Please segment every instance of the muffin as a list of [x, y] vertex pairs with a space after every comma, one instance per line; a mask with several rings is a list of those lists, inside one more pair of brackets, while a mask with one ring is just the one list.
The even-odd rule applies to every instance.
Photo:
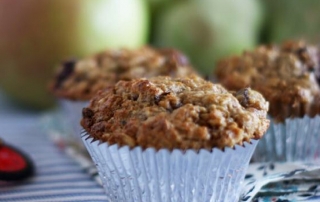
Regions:
[[58, 69], [54, 79], [50, 86], [51, 90], [60, 100], [62, 107], [71, 121], [74, 130], [74, 134], [78, 137], [80, 133], [81, 127], [79, 123], [81, 118], [81, 111], [83, 107], [87, 105], [90, 98], [94, 96], [97, 91], [115, 83], [120, 80], [130, 80], [136, 78], [157, 76], [160, 75], [176, 77], [174, 76], [183, 76], [195, 73], [188, 61], [187, 57], [178, 51], [173, 49], [156, 49], [146, 46], [135, 50], [123, 49], [110, 50], [104, 51], [80, 60], [69, 60], [64, 62]]
[[129, 81], [121, 81], [96, 94], [91, 100], [90, 105], [83, 109], [81, 124], [86, 131], [82, 138], [93, 160], [97, 166], [107, 194], [111, 201], [237, 201], [242, 181], [257, 140], [261, 138], [268, 127], [270, 121], [266, 119], [268, 104], [260, 94], [248, 88], [232, 93], [227, 91], [220, 85], [206, 81], [199, 77], [193, 75], [188, 77], [175, 78], [169, 77], [155, 77], [147, 79], [136, 79]]
[[55, 95], [70, 100], [75, 100], [88, 101], [99, 90], [114, 84], [120, 80], [130, 80], [136, 78], [147, 78], [160, 75], [165, 76], [170, 76], [174, 77], [179, 76], [184, 76], [194, 72], [188, 61], [187, 57], [177, 50], [171, 49], [157, 49], [146, 46], [141, 48], [133, 50], [129, 49], [123, 49], [109, 50], [101, 52], [78, 61], [76, 60], [70, 60], [63, 63], [59, 68], [51, 88]]
[[219, 81], [229, 90], [238, 90], [245, 87], [250, 87], [260, 92], [270, 104], [269, 114], [272, 118], [271, 125], [265, 137], [261, 140], [254, 156], [256, 161], [282, 161], [305, 160], [311, 160], [315, 158], [319, 152], [316, 146], [314, 148], [309, 142], [319, 142], [319, 136], [317, 132], [320, 128], [318, 115], [320, 112], [320, 96], [319, 81], [320, 77], [319, 60], [319, 51], [317, 47], [309, 45], [302, 41], [289, 41], [279, 45], [261, 46], [252, 51], [246, 51], [242, 55], [224, 59], [218, 63], [215, 73]]

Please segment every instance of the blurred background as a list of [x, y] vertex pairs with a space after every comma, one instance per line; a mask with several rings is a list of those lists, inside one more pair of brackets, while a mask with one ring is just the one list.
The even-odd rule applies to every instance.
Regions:
[[289, 39], [303, 39], [314, 44], [319, 42], [320, 20], [320, 1], [310, 0], [188, 0], [22, 0], [0, 0], [0, 110], [7, 107], [28, 110], [42, 111], [54, 107], [54, 99], [48, 91], [48, 82], [52, 77], [55, 67], [63, 60], [70, 58], [80, 58], [105, 49], [121, 47], [134, 48], [147, 44], [162, 47], [173, 47], [181, 50], [188, 55], [192, 63], [202, 75], [209, 75], [213, 72], [216, 61], [223, 57], [240, 53], [244, 50], [251, 49], [261, 43], [277, 43]]

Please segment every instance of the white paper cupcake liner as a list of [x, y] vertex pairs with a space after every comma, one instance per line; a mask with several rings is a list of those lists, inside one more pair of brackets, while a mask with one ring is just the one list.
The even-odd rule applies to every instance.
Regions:
[[170, 201], [174, 202], [195, 201], [199, 202], [204, 201], [234, 202], [239, 200], [241, 188], [248, 165], [253, 152], [258, 141], [252, 139], [252, 143], [247, 143], [243, 146], [236, 146], [234, 149], [228, 148], [223, 151], [215, 149], [211, 152], [203, 149], [198, 152], [191, 150], [183, 151], [176, 149], [170, 152], [166, 149], [162, 149], [158, 151], [152, 148], [142, 150], [140, 146], [130, 149], [127, 145], [120, 148], [116, 145], [109, 146], [107, 143], [99, 143], [99, 141], [95, 141], [86, 134], [82, 138], [84, 143], [97, 167], [107, 195], [110, 201], [137, 202], [163, 202]]
[[284, 123], [276, 123], [271, 119], [270, 126], [268, 130], [264, 136], [260, 141], [253, 156], [253, 162], [274, 162], [295, 161], [312, 162], [317, 160], [320, 156], [320, 149], [319, 145], [320, 141], [320, 116], [316, 116], [312, 118], [306, 116], [302, 118], [286, 119]]
[[81, 139], [81, 133], [83, 129], [82, 128], [80, 124], [80, 123], [82, 116], [82, 109], [87, 106], [88, 106], [89, 102], [90, 101], [74, 101], [63, 99], [59, 99], [59, 103], [65, 115], [65, 121], [67, 122], [71, 129], [71, 133], [69, 139], [74, 144], [81, 149], [85, 149]]

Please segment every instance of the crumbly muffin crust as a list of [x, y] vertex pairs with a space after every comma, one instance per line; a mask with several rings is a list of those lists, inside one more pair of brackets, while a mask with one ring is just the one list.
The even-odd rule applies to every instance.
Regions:
[[236, 56], [222, 60], [218, 63], [215, 74], [224, 87], [230, 90], [238, 90], [242, 88], [249, 87], [260, 92], [270, 103], [270, 107], [269, 114], [277, 121], [283, 121], [289, 117], [301, 117], [305, 115], [313, 116], [320, 113], [320, 99], [319, 78], [320, 74], [319, 61], [319, 52], [316, 46], [308, 45], [302, 41], [295, 42], [293, 41], [288, 41], [279, 46], [275, 45], [267, 46], [261, 46], [254, 50], [249, 52], [245, 52], [240, 56]]
[[113, 85], [120, 80], [130, 80], [136, 78], [147, 78], [155, 76], [185, 76], [191, 73], [195, 73], [188, 61], [187, 57], [180, 52], [174, 49], [155, 49], [147, 46], [134, 50], [124, 49], [108, 50], [78, 61], [74, 60], [70, 60], [65, 62], [59, 67], [54, 80], [51, 85], [51, 89], [56, 96], [61, 98], [65, 98], [73, 100], [89, 100], [97, 91], [106, 87], [109, 85]]
[[204, 80], [197, 76], [193, 75], [187, 78], [156, 77], [148, 79], [137, 79], [130, 81], [121, 81], [105, 90], [98, 93], [91, 101], [88, 107], [83, 109], [83, 117], [81, 124], [90, 136], [97, 140], [111, 144], [127, 145], [131, 147], [140, 146], [144, 148], [152, 147], [158, 149], [164, 148], [171, 149], [175, 148], [186, 149], [199, 149], [204, 148], [210, 150], [215, 147], [220, 148], [233, 147], [237, 144], [241, 145], [251, 139], [260, 139], [269, 126], [269, 122], [266, 118], [268, 104], [261, 94], [247, 88], [232, 94], [219, 85]]

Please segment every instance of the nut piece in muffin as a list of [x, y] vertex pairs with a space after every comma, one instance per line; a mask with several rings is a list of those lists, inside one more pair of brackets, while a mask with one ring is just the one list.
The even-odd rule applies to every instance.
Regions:
[[240, 56], [236, 56], [224, 59], [218, 63], [215, 73], [220, 82], [229, 90], [238, 90], [242, 88], [249, 87], [260, 92], [270, 103], [270, 114], [275, 120], [281, 122], [290, 117], [301, 117], [305, 115], [314, 116], [320, 113], [320, 96], [319, 81], [320, 77], [319, 60], [319, 51], [317, 47], [309, 45], [302, 41], [289, 41], [279, 45], [261, 46], [252, 51], [245, 52]]
[[102, 142], [106, 142], [110, 144], [127, 145], [131, 147], [140, 146], [144, 148], [152, 147], [158, 149], [165, 148], [170, 149], [205, 149], [233, 147], [237, 144], [241, 145], [245, 142], [250, 142], [250, 139], [257, 139], [261, 138], [269, 126], [269, 122], [266, 118], [268, 104], [260, 93], [247, 88], [234, 93], [230, 93], [220, 85], [206, 81], [197, 76], [193, 75], [188, 77], [176, 78], [159, 76], [148, 79], [136, 79], [129, 81], [121, 81], [96, 94], [91, 101], [88, 107], [83, 109], [83, 117], [81, 124], [90, 136]]
[[139, 49], [133, 50], [126, 49], [108, 50], [80, 60], [71, 60], [67, 61], [60, 66], [54, 80], [51, 85], [51, 89], [57, 97], [73, 100], [89, 100], [97, 91], [115, 83], [120, 80], [130, 80], [136, 78], [159, 76], [184, 76], [194, 72], [188, 61], [187, 57], [178, 51], [173, 49], [155, 49], [147, 46]]

